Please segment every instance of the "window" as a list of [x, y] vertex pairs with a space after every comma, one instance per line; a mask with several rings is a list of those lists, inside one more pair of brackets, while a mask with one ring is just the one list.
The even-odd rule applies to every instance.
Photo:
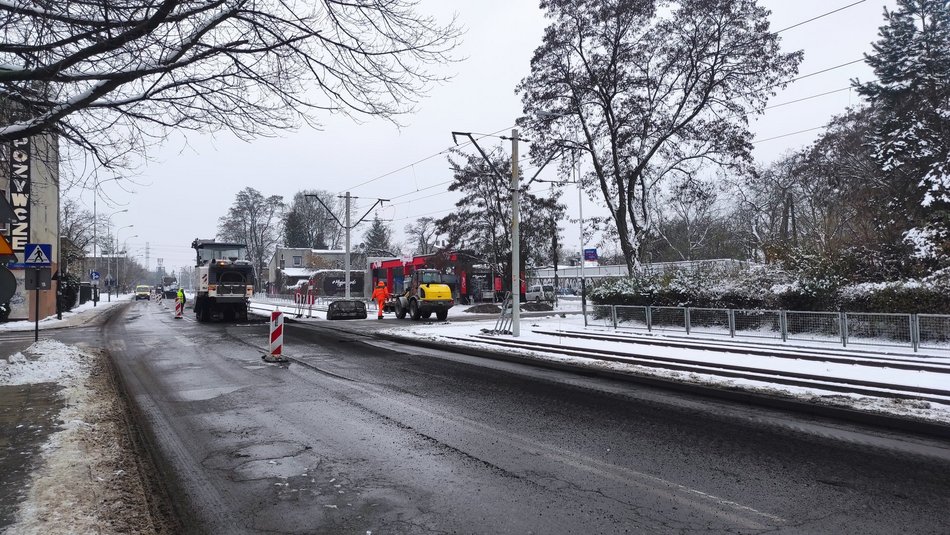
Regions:
[[302, 265], [302, 261], [303, 257], [301, 256], [293, 256], [293, 266], [298, 267]]

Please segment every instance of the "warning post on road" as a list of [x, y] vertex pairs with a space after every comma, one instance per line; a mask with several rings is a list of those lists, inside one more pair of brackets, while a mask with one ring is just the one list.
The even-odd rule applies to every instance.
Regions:
[[271, 314], [270, 325], [269, 348], [269, 352], [261, 357], [265, 362], [280, 363], [290, 362], [283, 355], [283, 332], [284, 320], [283, 313], [279, 311], [273, 311]]

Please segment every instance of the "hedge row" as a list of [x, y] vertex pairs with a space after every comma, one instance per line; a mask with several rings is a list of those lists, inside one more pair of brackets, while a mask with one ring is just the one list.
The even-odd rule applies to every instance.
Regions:
[[704, 308], [759, 309], [779, 309], [803, 311], [851, 311], [858, 312], [950, 314], [950, 274], [939, 273], [925, 280], [904, 281], [870, 284], [844, 284], [840, 281], [825, 279], [797, 279], [777, 269], [760, 266], [747, 271], [735, 272], [690, 272], [680, 271], [661, 274], [641, 274], [633, 278], [611, 279], [599, 284], [590, 292], [593, 303], [609, 305], [664, 306]]

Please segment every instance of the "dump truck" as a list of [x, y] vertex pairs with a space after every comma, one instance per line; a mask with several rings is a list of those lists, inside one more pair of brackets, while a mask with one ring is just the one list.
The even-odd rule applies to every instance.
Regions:
[[165, 299], [175, 299], [179, 288], [176, 276], [167, 275], [162, 277], [162, 283], [161, 287], [162, 297]]
[[247, 249], [246, 244], [218, 242], [211, 240], [196, 239], [191, 243], [197, 254], [195, 274], [195, 297], [192, 301], [194, 311], [199, 322], [206, 322], [216, 319], [230, 321], [247, 319], [250, 301], [256, 284], [256, 277], [254, 267], [247, 259]]
[[446, 282], [451, 275], [445, 275], [436, 270], [426, 269], [413, 271], [404, 293], [393, 295], [384, 303], [384, 311], [394, 312], [397, 318], [402, 319], [409, 315], [413, 320], [428, 319], [434, 312], [438, 320], [443, 321], [447, 318], [448, 311], [454, 304], [451, 288]]

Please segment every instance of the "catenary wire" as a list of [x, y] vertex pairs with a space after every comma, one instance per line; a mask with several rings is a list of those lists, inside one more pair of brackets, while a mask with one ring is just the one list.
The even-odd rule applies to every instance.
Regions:
[[[447, 153], [453, 149], [468, 146], [473, 142], [469, 141], [458, 145], [447, 148], [406, 165], [355, 185], [340, 191], [339, 194], [347, 190], [353, 190], [382, 179], [396, 173], [414, 166], [418, 164]], [[514, 125], [496, 131], [488, 135], [494, 135], [514, 127]]]
[[854, 6], [862, 3], [867, 0], [860, 0], [828, 12], [822, 14], [806, 20], [781, 29], [776, 31], [775, 34], [781, 33], [786, 31], [806, 24], [812, 22], [830, 15], [844, 10]]

